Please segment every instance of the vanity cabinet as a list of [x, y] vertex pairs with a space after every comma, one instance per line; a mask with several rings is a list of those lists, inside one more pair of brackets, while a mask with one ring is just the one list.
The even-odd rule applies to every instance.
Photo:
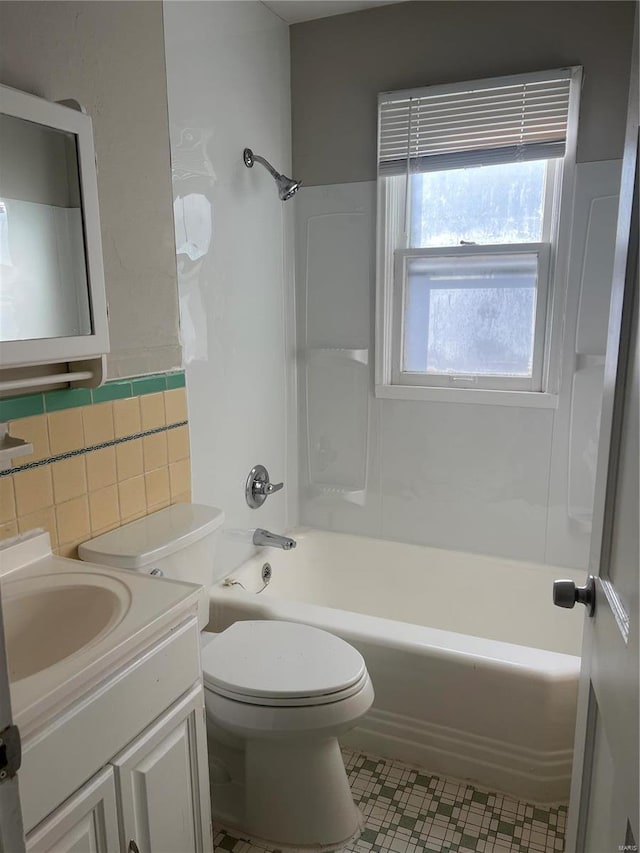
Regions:
[[27, 853], [96, 853], [110, 853], [119, 849], [118, 820], [116, 801], [115, 775], [112, 767], [106, 767], [94, 777], [27, 836], [26, 843]]
[[192, 853], [213, 853], [210, 809], [204, 697], [199, 660], [199, 623], [192, 617], [145, 648], [56, 719], [52, 720], [33, 740], [25, 740], [24, 761], [20, 773], [22, 805], [27, 830], [26, 847], [29, 853]]
[[203, 853], [211, 850], [208, 797], [208, 770], [206, 764], [206, 733], [204, 719], [204, 699], [202, 687], [195, 686], [98, 773], [49, 816], [26, 837], [27, 853], [113, 853], [118, 850], [128, 853]]
[[203, 853], [211, 848], [209, 819], [207, 755], [203, 689], [199, 687], [188, 694], [113, 760], [120, 795], [121, 849], [128, 852], [151, 853]]

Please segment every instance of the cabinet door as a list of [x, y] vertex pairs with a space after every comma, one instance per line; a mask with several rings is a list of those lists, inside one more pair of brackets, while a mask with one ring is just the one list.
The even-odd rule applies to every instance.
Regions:
[[212, 853], [212, 844], [203, 688], [197, 685], [148, 728], [113, 761], [117, 775], [122, 821], [121, 841], [123, 850], [136, 849], [143, 853]]
[[[30, 832], [26, 839], [26, 850], [30, 853], [111, 853], [119, 849], [118, 825], [114, 773], [110, 766], [101, 771]], [[52, 768], [52, 780], [54, 780], [55, 768]]]

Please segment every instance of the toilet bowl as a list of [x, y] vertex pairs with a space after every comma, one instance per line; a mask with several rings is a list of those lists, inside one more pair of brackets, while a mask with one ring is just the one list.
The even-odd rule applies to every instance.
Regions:
[[[220, 729], [236, 737], [236, 748], [242, 756], [236, 776], [213, 785], [214, 816], [231, 828], [240, 828], [252, 838], [276, 844], [317, 849], [342, 845], [358, 835], [362, 827], [360, 813], [353, 802], [337, 738], [351, 727], [372, 706], [373, 690], [362, 656], [344, 641], [326, 632], [306, 625], [273, 621], [237, 622], [204, 648], [202, 657], [210, 749], [215, 756], [216, 731]], [[238, 792], [234, 814], [233, 791]]]
[[[325, 631], [301, 624], [275, 621], [238, 621], [222, 633], [209, 636], [201, 645], [213, 815], [225, 828], [238, 830], [243, 836], [283, 848], [331, 850], [360, 835], [362, 819], [352, 797], [337, 738], [353, 726], [370, 708], [375, 694], [361, 654], [346, 642]], [[221, 576], [214, 570], [213, 555], [215, 538], [225, 516], [218, 509], [182, 503], [156, 512], [79, 546], [81, 559], [210, 585]]]

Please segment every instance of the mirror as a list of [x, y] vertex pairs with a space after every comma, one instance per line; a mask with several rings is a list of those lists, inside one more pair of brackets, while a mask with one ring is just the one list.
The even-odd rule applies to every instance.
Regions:
[[76, 134], [8, 115], [0, 115], [0, 341], [11, 341], [74, 336], [91, 334], [91, 325]]

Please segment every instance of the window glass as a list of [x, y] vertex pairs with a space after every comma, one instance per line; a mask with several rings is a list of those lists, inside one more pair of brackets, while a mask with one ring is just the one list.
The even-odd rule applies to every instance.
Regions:
[[468, 242], [481, 244], [541, 242], [542, 238], [546, 173], [548, 160], [501, 164], [412, 174], [410, 187], [411, 223], [411, 248], [448, 247]]
[[430, 374], [532, 377], [538, 260], [536, 253], [518, 254], [473, 255], [407, 259], [407, 271], [404, 298], [403, 371]]

